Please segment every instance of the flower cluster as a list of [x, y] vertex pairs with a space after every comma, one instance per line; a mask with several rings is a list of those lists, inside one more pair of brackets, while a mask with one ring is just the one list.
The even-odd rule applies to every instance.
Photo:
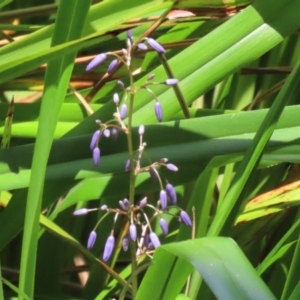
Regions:
[[[138, 49], [142, 51], [148, 50], [148, 47], [143, 43], [133, 44], [133, 37], [130, 30], [127, 35], [127, 49], [122, 49], [123, 56], [119, 56], [118, 54], [112, 52], [102, 53], [96, 56], [86, 67], [86, 71], [90, 71], [96, 67], [103, 64], [107, 60], [109, 56], [115, 57], [109, 64], [106, 73], [111, 74], [122, 64], [130, 70], [131, 58], [132, 52]], [[154, 96], [155, 102], [154, 110], [158, 121], [161, 122], [163, 119], [162, 107], [160, 103], [155, 95], [151, 89], [149, 89], [149, 85], [153, 85], [162, 84], [166, 85], [171, 86], [178, 84], [179, 80], [175, 78], [169, 78], [164, 81], [160, 82], [153, 82], [155, 75], [151, 74], [146, 82], [141, 86], [133, 90], [131, 86], [126, 88], [122, 81], [118, 81], [117, 85], [126, 92], [126, 96], [129, 93], [134, 94], [141, 89], [145, 89]], [[166, 52], [162, 45], [155, 40], [151, 38], [145, 38], [143, 39], [149, 46], [149, 47], [162, 54]], [[126, 117], [127, 109], [126, 103], [123, 103], [120, 109], [120, 115], [122, 120]], [[119, 98], [116, 104], [119, 105]]]
[[[110, 214], [115, 214], [114, 225], [120, 216], [126, 216], [130, 225], [128, 231], [123, 238], [122, 244], [124, 252], [128, 250], [129, 241], [137, 242], [138, 255], [144, 254], [148, 254], [153, 248], [157, 248], [160, 244], [158, 236], [152, 229], [151, 223], [158, 218], [162, 233], [166, 236], [169, 232], [168, 223], [163, 216], [169, 215], [175, 218], [180, 222], [187, 226], [192, 226], [192, 222], [188, 214], [183, 210], [177, 206], [177, 195], [174, 186], [168, 181], [164, 186], [159, 172], [159, 168], [164, 167], [170, 171], [176, 172], [179, 169], [173, 164], [168, 162], [168, 158], [163, 158], [156, 162], [146, 166], [141, 167], [141, 158], [146, 145], [143, 141], [143, 136], [145, 132], [145, 126], [141, 125], [138, 130], [140, 138], [140, 146], [138, 150], [138, 156], [135, 161], [134, 172], [136, 174], [143, 172], [149, 172], [149, 176], [156, 182], [158, 182], [160, 190], [156, 207], [147, 202], [147, 197], [144, 197], [137, 205], [131, 204], [127, 198], [119, 201], [120, 208], [110, 208], [105, 204], [100, 209], [107, 212], [104, 217]], [[115, 246], [114, 228], [112, 228], [111, 233], [107, 239], [104, 250], [103, 256], [103, 260], [107, 261], [110, 257]], [[96, 228], [103, 219], [102, 217], [91, 233], [88, 240], [87, 247], [91, 250], [96, 240]], [[84, 215], [92, 211], [98, 210], [97, 208], [89, 209], [83, 208], [74, 212], [74, 215]], [[169, 212], [169, 208], [177, 208], [179, 212], [179, 217]], [[125, 165], [125, 171], [130, 170], [129, 159]], [[146, 207], [151, 214], [145, 212]]]
[[[125, 162], [125, 171], [130, 172], [131, 178], [143, 172], [148, 172], [153, 181], [157, 182], [159, 189], [159, 196], [155, 205], [148, 203], [147, 196], [140, 200], [138, 204], [134, 203], [134, 195], [129, 195], [129, 200], [125, 198], [119, 201], [119, 208], [112, 208], [106, 205], [96, 208], [91, 209], [83, 208], [75, 211], [74, 215], [84, 215], [93, 211], [101, 210], [105, 213], [90, 233], [87, 244], [87, 248], [90, 249], [94, 246], [97, 236], [96, 230], [102, 220], [109, 215], [114, 214], [114, 221], [113, 226], [105, 244], [103, 255], [103, 260], [106, 261], [111, 257], [115, 244], [115, 225], [119, 217], [127, 218], [127, 225], [122, 241], [122, 246], [124, 251], [128, 250], [130, 242], [136, 243], [137, 255], [148, 254], [160, 245], [160, 241], [158, 235], [153, 229], [153, 223], [157, 221], [161, 229], [162, 234], [167, 235], [169, 232], [169, 227], [165, 216], [168, 215], [176, 219], [183, 224], [190, 227], [192, 226], [192, 222], [188, 214], [177, 205], [177, 195], [174, 186], [168, 181], [163, 182], [159, 172], [162, 167], [172, 172], [178, 171], [177, 166], [169, 162], [167, 158], [163, 158], [158, 161], [144, 166], [142, 163], [142, 159], [146, 146], [144, 141], [145, 125], [140, 125], [138, 129], [139, 139], [139, 145], [137, 151], [129, 154], [129, 159]], [[178, 79], [174, 78], [169, 78], [162, 82], [153, 82], [154, 74], [149, 75], [146, 81], [140, 86], [136, 88], [133, 84], [133, 79], [131, 69], [131, 60], [132, 52], [140, 50], [143, 51], [148, 50], [148, 46], [162, 55], [166, 52], [162, 45], [152, 38], [147, 38], [135, 45], [131, 31], [127, 32], [127, 48], [122, 50], [122, 56], [110, 52], [98, 54], [87, 66], [85, 70], [89, 71], [105, 62], [110, 55], [115, 57], [109, 64], [106, 73], [111, 75], [122, 64], [128, 69], [130, 78], [131, 85], [127, 88], [121, 80], [117, 82], [118, 87], [124, 91], [125, 96], [123, 101], [121, 101], [118, 93], [114, 93], [112, 99], [116, 108], [113, 119], [103, 124], [99, 119], [95, 122], [100, 126], [93, 134], [90, 144], [94, 165], [98, 166], [100, 162], [100, 152], [99, 142], [103, 136], [116, 140], [119, 133], [123, 132], [130, 137], [128, 143], [132, 143], [132, 127], [125, 123], [127, 116], [132, 116], [132, 105], [127, 106], [127, 96], [130, 95], [130, 101], [133, 101], [132, 95], [135, 95], [139, 90], [144, 89], [150, 93], [155, 100], [154, 110], [156, 117], [160, 123], [163, 119], [163, 113], [161, 104], [149, 86], [155, 84], [164, 84], [170, 86], [178, 84]], [[178, 212], [178, 215], [173, 213], [175, 208]], [[172, 213], [169, 211], [172, 207]]]

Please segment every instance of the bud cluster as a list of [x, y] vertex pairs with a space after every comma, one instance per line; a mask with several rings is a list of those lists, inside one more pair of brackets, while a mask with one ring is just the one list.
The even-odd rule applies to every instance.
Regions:
[[[109, 75], [116, 71], [118, 67], [122, 64], [127, 67], [130, 73], [131, 57], [132, 53], [138, 49], [142, 51], [148, 50], [148, 47], [142, 42], [134, 44], [133, 37], [131, 31], [127, 31], [127, 49], [122, 49], [123, 56], [119, 56], [118, 54], [111, 52], [103, 53], [99, 54], [90, 61], [86, 68], [86, 71], [90, 71], [96, 67], [101, 65], [107, 60], [109, 56], [115, 57], [109, 64], [106, 73]], [[175, 78], [169, 78], [162, 82], [152, 82], [155, 76], [154, 74], [151, 74], [146, 82], [141, 86], [137, 88], [127, 87], [127, 89], [122, 81], [118, 81], [117, 85], [127, 93], [135, 94], [138, 90], [142, 89], [146, 90], [154, 96], [155, 102], [154, 111], [157, 119], [160, 123], [163, 119], [162, 106], [153, 92], [148, 86], [153, 85], [162, 84], [170, 86], [178, 84], [179, 80]], [[154, 39], [145, 37], [147, 38], [142, 39], [148, 44], [148, 46], [152, 49], [156, 51], [161, 54], [163, 54], [166, 52], [163, 46]], [[120, 108], [119, 114], [121, 119], [124, 120], [126, 116], [127, 110], [126, 103], [123, 103]], [[119, 103], [118, 103], [115, 102], [118, 107]]]
[[[130, 240], [137, 243], [138, 252], [137, 255], [148, 254], [153, 248], [157, 248], [160, 244], [158, 236], [152, 229], [151, 224], [155, 219], [159, 218], [159, 224], [163, 234], [167, 235], [169, 231], [168, 227], [168, 223], [163, 217], [163, 215], [170, 215], [175, 218], [180, 222], [187, 226], [192, 226], [192, 222], [188, 214], [183, 210], [177, 206], [177, 195], [174, 186], [168, 182], [164, 185], [161, 177], [159, 173], [159, 168], [164, 167], [170, 171], [174, 172], [178, 171], [177, 166], [169, 162], [167, 158], [163, 158], [158, 161], [146, 166], [141, 166], [141, 159], [146, 145], [143, 141], [143, 136], [145, 132], [145, 126], [141, 124], [138, 131], [140, 138], [140, 142], [137, 159], [135, 161], [134, 172], [135, 176], [141, 172], [149, 172], [150, 178], [159, 184], [160, 191], [156, 207], [146, 202], [148, 197], [144, 197], [137, 205], [131, 204], [127, 198], [119, 201], [120, 208], [113, 209], [103, 204], [100, 209], [107, 212], [106, 216], [111, 213], [115, 213], [114, 226], [119, 216], [126, 216], [130, 225], [128, 231], [123, 238], [122, 245], [124, 251], [127, 251]], [[107, 239], [104, 249], [103, 260], [107, 261], [110, 257], [113, 251], [115, 243], [114, 228], [112, 228], [111, 233]], [[103, 219], [100, 219], [93, 231], [90, 234], [87, 245], [88, 249], [92, 248], [96, 239], [96, 228]], [[97, 208], [91, 209], [82, 208], [74, 212], [74, 215], [84, 215], [92, 211], [98, 210]], [[179, 216], [170, 213], [168, 209], [172, 207], [178, 208]], [[125, 171], [130, 171], [130, 160], [126, 160]], [[97, 137], [100, 136], [97, 130], [93, 135]], [[95, 138], [93, 137], [91, 144], [95, 146]], [[148, 207], [147, 211], [144, 209]]]
[[[88, 209], [82, 208], [74, 212], [74, 216], [85, 215], [91, 212], [100, 210], [105, 211], [105, 213], [90, 233], [87, 244], [88, 249], [92, 249], [97, 238], [96, 229], [105, 217], [114, 213], [114, 223], [104, 247], [103, 256], [103, 261], [108, 261], [112, 254], [115, 247], [115, 225], [119, 217], [126, 218], [128, 225], [122, 238], [122, 246], [124, 251], [127, 251], [130, 243], [136, 243], [137, 255], [148, 255], [156, 248], [160, 246], [160, 240], [157, 233], [153, 229], [153, 223], [158, 222], [163, 235], [168, 235], [169, 231], [169, 225], [164, 215], [169, 215], [185, 225], [191, 227], [192, 222], [188, 214], [177, 205], [177, 196], [176, 191], [173, 185], [167, 181], [163, 182], [159, 172], [160, 168], [165, 168], [170, 171], [174, 172], [178, 171], [177, 166], [168, 162], [168, 158], [163, 158], [149, 165], [142, 166], [142, 159], [146, 146], [144, 141], [145, 125], [140, 125], [138, 129], [139, 139], [139, 145], [136, 152], [129, 151], [129, 158], [125, 163], [125, 171], [130, 172], [130, 179], [142, 172], [148, 172], [151, 179], [159, 184], [159, 194], [156, 205], [148, 203], [147, 196], [140, 200], [138, 204], [133, 203], [134, 199], [131, 193], [130, 201], [126, 198], [119, 201], [119, 208], [112, 208], [107, 205], [103, 205], [99, 208]], [[156, 51], [162, 56], [166, 52], [162, 45], [152, 38], [145, 38], [140, 42], [134, 43], [132, 32], [128, 30], [127, 35], [127, 48], [122, 50], [122, 55], [110, 52], [98, 54], [87, 66], [85, 71], [89, 71], [102, 64], [112, 55], [114, 59], [109, 63], [106, 73], [109, 75], [116, 71], [120, 65], [124, 65], [128, 69], [131, 83], [129, 87], [125, 87], [125, 85], [122, 81], [118, 81], [117, 85], [125, 94], [124, 100], [121, 101], [118, 93], [114, 93], [112, 99], [116, 108], [113, 119], [105, 123], [98, 120], [96, 122], [99, 126], [92, 136], [90, 144], [94, 165], [98, 166], [100, 162], [100, 157], [101, 151], [99, 145], [102, 136], [116, 140], [120, 131], [131, 137], [131, 128], [123, 122], [127, 117], [132, 115], [132, 105], [127, 105], [127, 98], [130, 94], [130, 100], [139, 90], [144, 89], [152, 95], [155, 101], [154, 110], [156, 117], [160, 123], [163, 119], [163, 113], [161, 104], [154, 93], [148, 86], [153, 85], [162, 84], [170, 86], [178, 84], [178, 79], [174, 78], [169, 78], [162, 82], [154, 82], [155, 74], [149, 75], [146, 81], [139, 87], [134, 87], [131, 66], [131, 56], [134, 51], [148, 51], [148, 46]], [[177, 209], [178, 215], [170, 212], [169, 208]]]
[[[100, 208], [88, 209], [85, 208], [77, 210], [73, 214], [77, 216], [86, 214], [92, 211], [99, 210], [107, 211], [104, 217], [110, 214], [115, 214], [114, 225], [109, 236], [108, 237], [105, 244], [102, 258], [105, 261], [109, 260], [113, 252], [115, 245], [114, 227], [119, 217], [122, 216], [127, 218], [129, 226], [127, 232], [125, 232], [122, 242], [122, 247], [124, 251], [128, 251], [129, 243], [133, 242], [137, 244], [137, 257], [144, 254], [149, 255], [151, 251], [161, 245], [158, 235], [152, 228], [151, 224], [157, 219], [159, 219], [159, 224], [163, 235], [168, 235], [169, 231], [168, 223], [164, 217], [164, 215], [169, 215], [176, 219], [183, 224], [190, 227], [192, 226], [192, 222], [187, 212], [175, 205], [168, 206], [168, 196], [165, 191], [165, 204], [162, 203], [162, 192], [161, 190], [157, 206], [147, 203], [147, 197], [144, 197], [138, 204], [132, 205], [127, 198], [119, 201], [120, 208], [110, 208], [106, 205], [101, 206]], [[104, 218], [102, 217], [90, 234], [88, 239], [87, 246], [88, 249], [92, 249], [95, 243], [97, 236], [96, 229]], [[179, 212], [179, 216], [174, 215], [167, 210], [172, 207], [173, 208], [177, 208]]]

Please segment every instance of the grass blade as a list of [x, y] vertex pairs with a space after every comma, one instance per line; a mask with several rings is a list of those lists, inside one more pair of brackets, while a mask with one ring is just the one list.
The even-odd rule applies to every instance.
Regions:
[[208, 233], [210, 236], [228, 232], [229, 229], [232, 225], [237, 217], [240, 206], [245, 197], [243, 193], [246, 189], [248, 183], [249, 185], [249, 178], [257, 166], [262, 156], [264, 150], [274, 130], [286, 104], [297, 95], [299, 94], [300, 90], [300, 61], [299, 61], [280, 92], [259, 129], [254, 139], [243, 160], [238, 167], [236, 175], [234, 178], [230, 189], [226, 195], [210, 228]]
[[[72, 53], [52, 61], [48, 63], [45, 79], [45, 86], [40, 116], [40, 122], [34, 152], [32, 166], [32, 170], [27, 198], [21, 260], [20, 279], [19, 287], [20, 289], [19, 299], [21, 300], [23, 292], [33, 299], [34, 284], [36, 260], [39, 225], [39, 217], [44, 185], [44, 180], [48, 158], [58, 117], [66, 92], [70, 78], [76, 53]], [[54, 46], [80, 37], [83, 26], [90, 6], [90, 2], [77, 0], [71, 3], [61, 2], [59, 7], [53, 35], [52, 44]]]
[[287, 300], [290, 296], [295, 288], [296, 288], [298, 283], [300, 282], [299, 280], [299, 276], [300, 256], [300, 236], [296, 245], [296, 246], [288, 275], [287, 280], [286, 280], [281, 300]]
[[186, 260], [194, 266], [203, 277], [210, 288], [218, 299], [227, 300], [235, 299], [252, 300], [262, 299], [269, 300], [274, 300], [275, 298], [262, 280], [257, 274], [252, 266], [238, 246], [232, 239], [216, 237], [204, 238], [163, 246], [163, 248], [182, 259]]

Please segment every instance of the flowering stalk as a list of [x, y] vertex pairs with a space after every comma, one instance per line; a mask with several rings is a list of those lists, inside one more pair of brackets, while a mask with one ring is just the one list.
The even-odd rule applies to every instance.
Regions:
[[[130, 88], [131, 90], [129, 100], [128, 116], [127, 133], [127, 140], [129, 159], [130, 163], [129, 198], [130, 205], [134, 205], [135, 183], [135, 176], [134, 153], [133, 147], [132, 130], [132, 118], [133, 114], [134, 96], [134, 81], [133, 76], [131, 70], [131, 65], [128, 66], [129, 70]], [[136, 274], [135, 273], [137, 269], [136, 254], [136, 245], [134, 242], [130, 242], [130, 250], [132, 274]], [[135, 299], [138, 287], [137, 277], [135, 275], [132, 279], [132, 298]]]
[[[187, 213], [177, 206], [177, 198], [176, 191], [172, 184], [160, 176], [159, 169], [163, 167], [174, 173], [179, 169], [173, 164], [168, 162], [168, 158], [163, 158], [144, 167], [142, 159], [146, 145], [143, 139], [144, 138], [145, 126], [141, 124], [138, 131], [139, 137], [139, 145], [137, 150], [133, 143], [132, 123], [135, 95], [139, 90], [144, 89], [150, 93], [153, 97], [155, 102], [154, 111], [159, 122], [163, 121], [163, 113], [161, 105], [154, 92], [148, 87], [153, 84], [164, 84], [170, 86], [177, 86], [178, 80], [172, 76], [163, 81], [157, 82], [153, 82], [154, 74], [149, 75], [147, 80], [140, 87], [135, 87], [131, 63], [132, 49], [138, 48], [142, 50], [148, 49], [146, 45], [142, 43], [138, 45], [133, 42], [132, 33], [128, 31], [127, 48], [122, 50], [123, 56], [109, 52], [97, 56], [94, 61], [89, 64], [87, 68], [89, 70], [102, 63], [110, 56], [114, 56], [114, 60], [111, 61], [107, 70], [107, 74], [112, 74], [120, 64], [124, 65], [128, 71], [130, 84], [127, 88], [122, 81], [118, 81], [117, 85], [125, 92], [125, 100], [122, 104], [118, 94], [114, 92], [113, 99], [116, 109], [113, 120], [103, 123], [99, 119], [96, 123], [101, 127], [94, 134], [91, 141], [90, 146], [93, 156], [94, 166], [101, 165], [100, 161], [101, 145], [98, 144], [103, 137], [116, 139], [119, 132], [124, 132], [127, 137], [128, 159], [125, 165], [125, 171], [129, 173], [129, 192], [125, 199], [119, 201], [119, 208], [111, 208], [106, 205], [102, 205], [100, 209], [106, 212], [102, 218], [98, 221], [88, 240], [88, 248], [92, 248], [96, 240], [96, 229], [99, 224], [107, 215], [112, 213], [115, 215], [113, 228], [106, 241], [103, 254], [103, 260], [108, 262], [115, 249], [115, 226], [118, 216], [126, 217], [128, 226], [123, 232], [122, 245], [124, 251], [130, 250], [132, 273], [130, 281], [132, 282], [132, 298], [136, 298], [137, 288], [137, 257], [147, 255], [151, 257], [153, 250], [161, 245], [159, 237], [153, 229], [151, 222], [158, 221], [162, 232], [166, 236], [169, 232], [168, 222], [163, 217], [164, 213], [170, 215], [186, 226], [192, 227], [191, 221]], [[146, 202], [148, 197], [144, 197], [138, 204], [135, 204], [135, 184], [137, 175], [142, 172], [149, 172], [153, 180], [156, 181], [160, 188], [159, 198], [156, 206]], [[151, 48], [162, 55], [166, 52], [163, 46], [152, 38], [143, 38], [143, 41]], [[73, 214], [76, 215], [84, 215], [91, 211], [90, 209], [80, 209]], [[179, 212], [179, 216], [175, 216], [168, 211], [170, 207], [176, 207]]]

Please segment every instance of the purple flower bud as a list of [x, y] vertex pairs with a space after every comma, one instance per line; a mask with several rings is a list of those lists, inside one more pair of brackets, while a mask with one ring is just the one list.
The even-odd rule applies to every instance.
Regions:
[[108, 138], [110, 137], [110, 130], [109, 129], [105, 129], [103, 132], [104, 136]]
[[126, 56], [128, 53], [129, 52], [125, 49], [123, 48], [121, 49], [123, 54]]
[[140, 43], [137, 45], [138, 49], [139, 49], [143, 51], [147, 50], [148, 48], [145, 44], [141, 43]]
[[118, 65], [118, 59], [113, 59], [115, 60], [112, 60], [108, 67], [107, 72], [108, 74], [112, 74], [110, 73], [114, 72]]
[[161, 190], [160, 193], [160, 199], [161, 207], [164, 211], [167, 207], [167, 195], [165, 190]]
[[139, 206], [141, 208], [143, 208], [147, 203], [147, 197], [145, 197], [140, 201]]
[[101, 135], [101, 132], [102, 131], [98, 130], [93, 134], [92, 139], [90, 145], [90, 149], [93, 150], [97, 145], [100, 139]]
[[94, 231], [92, 231], [89, 236], [87, 245], [87, 249], [89, 249], [93, 248], [95, 242], [97, 237], [97, 233]]
[[115, 243], [115, 239], [113, 235], [110, 235], [107, 240], [105, 246], [103, 254], [103, 260], [106, 261], [110, 258], [111, 254], [112, 254]]
[[118, 106], [120, 101], [118, 93], [114, 93], [113, 98], [113, 100], [116, 105], [117, 106]]
[[128, 199], [125, 198], [122, 202], [122, 200], [119, 201], [119, 203], [123, 210], [128, 210], [130, 206], [130, 201], [129, 203]]
[[133, 37], [132, 29], [128, 29], [130, 30], [127, 30], [127, 36], [131, 41]]
[[93, 59], [92, 59], [88, 65], [87, 64], [86, 71], [89, 71], [99, 65], [103, 63], [107, 58], [107, 54], [106, 53], [102, 53], [98, 55]]
[[128, 250], [129, 246], [129, 240], [130, 242], [129, 237], [129, 235], [125, 235], [122, 241], [122, 246], [124, 251], [126, 252]]
[[161, 104], [158, 102], [156, 102], [155, 105], [155, 113], [158, 121], [161, 122], [163, 118], [162, 109]]
[[159, 53], [164, 53], [166, 52], [162, 45], [155, 40], [151, 38], [147, 38], [146, 40], [150, 47], [157, 51]]
[[111, 131], [111, 136], [112, 140], [116, 141], [115, 140], [117, 139], [118, 135], [118, 129], [116, 128], [112, 128]]
[[95, 123], [99, 125], [101, 124], [101, 120], [97, 119], [96, 121], [95, 119]]
[[175, 205], [177, 202], [177, 195], [175, 190], [172, 184], [168, 183], [166, 186], [166, 191], [169, 198], [171, 202], [171, 203]]
[[167, 235], [168, 233], [168, 224], [166, 220], [162, 218], [160, 220], [160, 226], [164, 235]]
[[127, 209], [129, 209], [130, 205], [130, 203], [128, 199], [126, 197], [123, 201], [123, 202]]
[[126, 162], [125, 167], [125, 171], [128, 172], [130, 171], [130, 161], [129, 158]]
[[108, 208], [109, 207], [105, 204], [101, 206], [100, 209], [103, 210], [107, 210]]
[[136, 241], [137, 237], [137, 230], [136, 225], [132, 223], [131, 225], [130, 223], [129, 231], [130, 237], [132, 241]]
[[143, 247], [148, 248], [148, 246], [150, 241], [149, 234], [145, 234], [143, 242]]
[[120, 207], [124, 210], [127, 210], [123, 201], [121, 199], [119, 202]]
[[145, 129], [144, 125], [140, 125], [139, 128], [139, 132], [138, 130], [139, 134], [140, 135], [142, 136], [144, 134], [145, 130]]
[[126, 88], [125, 87], [124, 83], [123, 82], [119, 80], [117, 83], [118, 87], [122, 89]]
[[168, 158], [162, 158], [161, 157], [160, 162], [165, 163], [169, 162], [168, 161]]
[[176, 85], [179, 81], [179, 80], [175, 78], [171, 78], [164, 81], [165, 86], [166, 85], [169, 86]]
[[178, 167], [173, 164], [170, 163], [169, 162], [166, 166], [167, 169], [171, 171], [175, 171], [174, 172], [178, 171]]
[[95, 166], [98, 166], [100, 161], [100, 149], [97, 147], [93, 149], [93, 161]]
[[127, 112], [127, 106], [124, 102], [124, 104], [122, 104], [120, 111], [120, 116], [121, 120], [124, 120], [126, 116]]
[[151, 232], [149, 235], [150, 239], [153, 244], [154, 248], [156, 248], [160, 246], [161, 245], [158, 237], [154, 232]]
[[149, 170], [150, 175], [153, 181], [156, 182], [158, 178], [158, 175], [156, 169], [154, 167], [150, 167]]
[[85, 208], [80, 208], [82, 209], [79, 209], [73, 212], [73, 214], [74, 216], [85, 215], [89, 212], [89, 210]]
[[151, 74], [149, 75], [147, 80], [149, 81], [154, 79], [155, 75], [156, 74]]
[[180, 222], [181, 222], [187, 226], [192, 227], [192, 222], [189, 216], [186, 212], [182, 210], [180, 213]]

